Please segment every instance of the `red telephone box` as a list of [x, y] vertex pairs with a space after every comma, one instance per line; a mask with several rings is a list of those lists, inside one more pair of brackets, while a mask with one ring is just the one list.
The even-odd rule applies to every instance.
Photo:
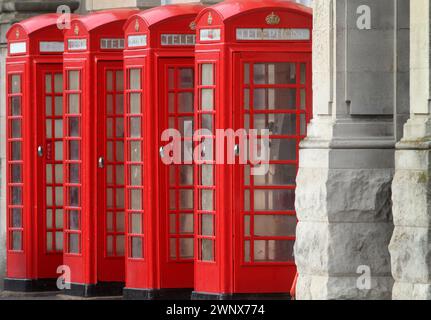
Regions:
[[[252, 175], [252, 170], [258, 168], [253, 160], [240, 165], [239, 158], [246, 154], [247, 147], [236, 140], [223, 144], [224, 157], [219, 154], [219, 150], [205, 150], [211, 157], [196, 165], [197, 180], [195, 194], [196, 202], [196, 238], [195, 291], [192, 298], [199, 299], [213, 297], [224, 299], [261, 295], [268, 295], [280, 298], [288, 297], [296, 272], [293, 254], [297, 219], [294, 205], [299, 143], [306, 134], [306, 124], [310, 120], [312, 104], [311, 61], [311, 47], [312, 13], [310, 9], [292, 2], [272, 0], [254, 1], [229, 0], [202, 10], [197, 19], [196, 68], [197, 72], [196, 97], [196, 129], [210, 129], [211, 135], [194, 137], [199, 146], [206, 140], [213, 141], [216, 137], [215, 129], [246, 129], [250, 139], [250, 129], [267, 129], [269, 133], [269, 158], [264, 164], [269, 166], [266, 175]], [[222, 158], [225, 162], [229, 151], [236, 156], [236, 165], [220, 164]]]
[[[193, 287], [194, 236], [193, 223], [193, 166], [191, 160], [186, 164], [165, 165], [159, 156], [165, 143], [161, 141], [162, 132], [169, 128], [190, 132], [193, 126], [194, 70], [195, 19], [198, 13], [203, 7], [199, 5], [168, 5], [144, 11], [130, 18], [125, 28], [127, 46], [124, 56], [126, 83], [126, 227], [127, 232], [126, 267], [126, 288], [123, 295], [128, 298], [156, 299], [174, 297], [190, 298]], [[192, 137], [188, 136], [181, 141], [191, 151]]]
[[58, 14], [47, 14], [25, 20], [12, 26], [7, 33], [8, 53], [6, 65], [7, 99], [7, 237], [7, 277], [5, 281], [5, 290], [34, 291], [56, 289], [57, 267], [63, 264], [63, 125], [63, 87], [62, 56], [64, 49], [63, 33], [61, 29], [66, 21]]
[[124, 38], [123, 26], [129, 17], [138, 11], [125, 9], [99, 12], [72, 20], [71, 27], [65, 34], [64, 73], [65, 82], [64, 91], [65, 106], [64, 119], [65, 123], [64, 154], [65, 167], [64, 173], [65, 228], [64, 264], [70, 267], [71, 289], [66, 291], [70, 294], [87, 296], [94, 295], [117, 294], [121, 292], [125, 279], [124, 242], [125, 238], [124, 159], [124, 91], [123, 60]]

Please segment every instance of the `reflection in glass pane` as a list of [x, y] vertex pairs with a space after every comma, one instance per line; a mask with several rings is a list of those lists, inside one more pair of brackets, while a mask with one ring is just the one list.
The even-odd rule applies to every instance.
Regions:
[[275, 262], [273, 261], [281, 262], [294, 261], [293, 251], [294, 241], [284, 240], [254, 240], [254, 260], [258, 262]]
[[21, 124], [21, 120], [19, 119], [14, 119], [16, 120], [11, 120], [11, 138], [18, 138], [22, 137]]
[[56, 218], [56, 222], [55, 224], [57, 229], [59, 229], [63, 228], [63, 210], [61, 209], [57, 209], [55, 214]]
[[131, 255], [132, 258], [136, 258], [138, 259], [143, 257], [143, 253], [142, 255], [143, 249], [143, 239], [139, 237], [132, 237], [131, 246], [132, 246]]
[[69, 141], [69, 159], [72, 160], [79, 160], [80, 158], [80, 142], [78, 141], [72, 140], [74, 141]]
[[277, 186], [285, 186], [290, 185], [295, 186], [296, 182], [297, 169], [295, 165], [270, 164], [268, 172], [266, 175], [254, 175], [254, 184], [257, 186], [270, 186], [272, 185]]
[[78, 137], [80, 136], [79, 129], [79, 118], [75, 117], [71, 117], [70, 119], [69, 117], [69, 136], [72, 137]]
[[179, 70], [180, 83], [180, 87], [181, 89], [192, 88], [194, 87], [194, 72], [193, 68], [183, 68]]
[[213, 250], [214, 244], [213, 240], [202, 239], [201, 242], [201, 260], [204, 261], [214, 261], [214, 257]]
[[254, 236], [271, 237], [280, 237], [295, 236], [296, 230], [297, 220], [295, 216], [289, 215], [254, 215]]
[[79, 235], [77, 234], [69, 234], [69, 253], [75, 254], [79, 254], [80, 252], [80, 246]]
[[194, 239], [192, 238], [187, 238], [185, 239], [180, 239], [180, 243], [179, 241], [180, 247], [180, 258], [185, 259], [192, 259], [194, 256]]
[[254, 114], [254, 128], [259, 130], [268, 129], [271, 135], [297, 135], [297, 114], [264, 114], [266, 115], [258, 114]]
[[292, 63], [269, 63], [267, 64], [254, 64], [254, 84], [296, 84], [296, 64]]
[[202, 215], [201, 216], [201, 235], [206, 236], [214, 236], [214, 216], [212, 215], [204, 214]]
[[123, 118], [117, 118], [116, 121], [116, 137], [119, 138], [123, 138], [124, 136], [124, 122]]
[[11, 204], [14, 205], [22, 205], [22, 187], [12, 187], [11, 190]]
[[297, 160], [297, 140], [289, 139], [271, 139], [270, 142], [270, 160], [276, 161], [281, 160], [289, 160], [294, 161], [292, 160]]
[[125, 180], [124, 175], [125, 177], [124, 170], [124, 166], [122, 165], [117, 165], [116, 168], [116, 182], [117, 186], [121, 186], [125, 184]]
[[296, 89], [284, 88], [270, 88], [268, 89], [260, 88], [254, 90], [254, 95], [253, 104], [255, 109], [260, 110], [296, 110]]
[[69, 214], [69, 229], [72, 230], [79, 230], [79, 211], [70, 211]]
[[79, 164], [70, 164], [69, 179], [71, 184], [72, 183], [78, 183], [80, 182], [79, 171]]
[[77, 187], [70, 187], [69, 192], [69, 202], [70, 206], [74, 207], [78, 207], [80, 203], [79, 196], [79, 188]]
[[201, 127], [202, 129], [206, 129], [210, 131], [210, 132], [214, 132], [213, 129], [213, 115], [205, 114], [204, 114], [200, 117], [202, 117]]
[[295, 202], [295, 190], [254, 190], [254, 206], [256, 211], [267, 211], [271, 210], [276, 211], [280, 211], [295, 210], [294, 204]]
[[123, 115], [124, 111], [124, 98], [123, 94], [117, 94], [116, 97], [116, 114], [119, 115]]
[[213, 110], [214, 108], [214, 90], [212, 89], [202, 89], [201, 92], [201, 105], [202, 103], [201, 109], [204, 110]]
[[214, 210], [214, 206], [213, 191], [211, 190], [201, 190], [201, 209], [204, 211], [212, 211]]
[[120, 162], [124, 161], [124, 142], [118, 142], [117, 140], [116, 145], [116, 161]]
[[213, 85], [214, 83], [214, 65], [212, 64], [202, 64], [202, 85]]
[[19, 96], [14, 96], [12, 97], [11, 98], [11, 106], [10, 115], [13, 116], [17, 116], [21, 115], [21, 97]]
[[18, 208], [13, 208], [11, 209], [12, 217], [12, 227], [15, 228], [22, 228], [22, 209]]
[[193, 209], [193, 190], [180, 190], [180, 208], [181, 210], [188, 209]]
[[194, 218], [193, 214], [180, 214], [180, 222], [179, 220], [180, 226], [180, 234], [193, 234], [194, 230], [193, 228], [194, 224]]
[[213, 186], [214, 184], [213, 169], [213, 165], [202, 165], [201, 168], [202, 174], [201, 181], [201, 185], [204, 186]]
[[55, 202], [56, 206], [62, 206], [63, 204], [63, 188], [61, 187], [55, 187]]
[[193, 166], [187, 165], [184, 165], [180, 166], [180, 185], [183, 186], [192, 186], [193, 184]]
[[11, 160], [14, 161], [18, 160], [22, 160], [21, 148], [22, 144], [20, 141], [15, 141], [11, 143]]
[[125, 207], [125, 198], [124, 189], [116, 189], [116, 208], [119, 209], [124, 209]]
[[[12, 164], [11, 167], [11, 182], [14, 183], [21, 183], [22, 181], [22, 165], [20, 164]], [[49, 183], [48, 180], [47, 183]]]

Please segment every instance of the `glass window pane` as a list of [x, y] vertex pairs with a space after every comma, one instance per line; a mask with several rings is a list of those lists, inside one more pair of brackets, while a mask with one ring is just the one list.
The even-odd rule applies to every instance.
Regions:
[[63, 114], [63, 98], [62, 96], [60, 97], [56, 97], [54, 98], [55, 108], [55, 115], [58, 116], [62, 116]]
[[141, 142], [137, 141], [133, 141], [131, 142], [130, 143], [130, 161], [133, 162], [140, 162], [142, 161], [141, 148]]
[[46, 212], [46, 228], [49, 229], [53, 228], [53, 210], [51, 209], [47, 209]]
[[180, 185], [183, 186], [192, 186], [193, 184], [193, 175], [194, 171], [193, 170], [193, 166], [189, 165], [183, 165], [181, 166], [180, 167]]
[[130, 208], [128, 209], [137, 210], [142, 210], [142, 194], [141, 190], [133, 190], [135, 189], [131, 190], [130, 191], [129, 197], [130, 196], [129, 200]]
[[119, 162], [123, 162], [124, 160], [124, 142], [120, 141], [117, 141], [116, 144], [116, 161]]
[[201, 127], [202, 129], [206, 129], [213, 133], [213, 119], [214, 119], [213, 115], [205, 114], [204, 113], [201, 117]]
[[116, 97], [116, 114], [119, 115], [123, 115], [124, 113], [124, 98], [123, 94], [117, 94]]
[[212, 89], [202, 89], [201, 92], [201, 109], [204, 110], [213, 110], [214, 108], [214, 90]]
[[213, 186], [214, 184], [214, 180], [213, 165], [202, 165], [201, 168], [202, 174], [201, 172], [202, 177], [201, 178], [201, 185], [204, 186]]
[[70, 211], [69, 214], [69, 229], [72, 230], [79, 230], [79, 211]]
[[107, 91], [113, 91], [113, 72], [111, 71], [107, 71], [106, 74], [106, 87]]
[[130, 89], [133, 90], [137, 90], [141, 89], [141, 69], [130, 69]]
[[80, 182], [79, 169], [80, 165], [78, 164], [70, 164], [69, 167], [70, 167], [69, 172], [69, 177], [70, 183], [78, 183]]
[[250, 217], [251, 216], [248, 215], [244, 216], [244, 236], [249, 237], [251, 233], [250, 232]]
[[12, 234], [12, 250], [16, 250], [17, 251], [22, 250], [22, 232], [18, 231], [13, 231]]
[[181, 89], [192, 88], [194, 87], [194, 72], [193, 68], [181, 68], [179, 72], [179, 77], [180, 87]]
[[192, 259], [194, 256], [194, 239], [192, 238], [187, 238], [183, 239], [180, 239], [179, 243], [180, 245], [180, 258], [185, 259]]
[[58, 251], [63, 251], [63, 232], [56, 232], [55, 235], [55, 239], [56, 243], [55, 250]]
[[254, 84], [296, 84], [296, 64], [292, 63], [269, 63], [267, 64], [254, 64]]
[[276, 261], [279, 262], [283, 262], [294, 261], [293, 250], [294, 245], [294, 241], [284, 240], [254, 240], [254, 260], [258, 262], [272, 262]]
[[132, 258], [136, 258], [138, 259], [143, 257], [143, 239], [139, 237], [133, 237], [131, 243], [132, 246], [131, 255]]
[[139, 117], [133, 117], [131, 118], [130, 119], [130, 136], [133, 138], [138, 138], [142, 137], [141, 128], [141, 118]]
[[180, 190], [180, 210], [191, 209], [193, 209], [193, 199], [194, 191], [192, 190]]
[[46, 130], [46, 137], [47, 139], [51, 139], [53, 137], [52, 130], [52, 121], [51, 119], [47, 119], [45, 124]]
[[295, 190], [254, 190], [254, 206], [256, 211], [285, 211], [289, 210], [292, 211], [296, 209], [294, 205], [295, 201]]
[[11, 160], [14, 161], [18, 160], [22, 160], [22, 142], [18, 141], [15, 141], [11, 143]]
[[14, 205], [22, 205], [22, 188], [20, 187], [12, 187], [11, 190], [11, 204]]
[[63, 91], [63, 74], [61, 73], [56, 73], [54, 77], [54, 88], [55, 93], [62, 93]]
[[124, 166], [122, 165], [117, 165], [116, 168], [116, 182], [117, 186], [121, 186], [125, 184], [124, 171]]
[[295, 236], [296, 232], [296, 228], [297, 222], [296, 216], [286, 215], [254, 215], [254, 235], [257, 236], [272, 237], [272, 236], [276, 237], [291, 236]]
[[295, 185], [296, 183], [297, 167], [294, 165], [288, 165], [270, 164], [268, 172], [266, 175], [253, 175], [254, 181], [254, 185], [261, 186], [269, 186], [273, 185], [276, 186], [280, 186]]
[[79, 71], [73, 70], [75, 71], [68, 71], [68, 75], [69, 79], [68, 78], [69, 85], [68, 89], [71, 90], [79, 90], [80, 86], [80, 75]]
[[130, 96], [130, 113], [133, 114], [141, 114], [141, 94], [139, 93], [131, 93]]
[[106, 219], [106, 227], [108, 232], [113, 232], [114, 230], [114, 220], [113, 222], [114, 217], [114, 213], [112, 212], [107, 212]]
[[55, 202], [56, 206], [62, 206], [63, 204], [63, 188], [61, 187], [55, 187], [55, 198], [56, 196]]
[[253, 105], [256, 110], [296, 110], [296, 89], [286, 88], [272, 88], [266, 89], [264, 88], [254, 89], [254, 94]]
[[244, 63], [244, 84], [249, 84], [250, 82], [250, 64], [246, 63], [245, 65]]
[[142, 167], [138, 165], [139, 166], [130, 166], [130, 182], [132, 186], [141, 186], [142, 184]]
[[267, 129], [271, 135], [298, 135], [297, 128], [297, 114], [264, 114], [266, 115], [258, 114], [254, 114], [254, 128], [260, 130]]
[[55, 138], [62, 138], [63, 136], [63, 120], [55, 120]]
[[180, 222], [179, 220], [180, 226], [180, 234], [193, 234], [194, 232], [194, 227], [193, 229], [194, 223], [194, 215], [192, 214], [180, 214]]
[[169, 190], [169, 209], [174, 210], [178, 209], [177, 208], [176, 201], [176, 190]]
[[69, 141], [69, 159], [72, 160], [79, 160], [80, 158], [80, 142], [78, 141], [72, 140], [74, 141]]
[[169, 244], [170, 252], [170, 258], [172, 259], [176, 259], [176, 246], [177, 242], [175, 238], [170, 238], [169, 240], [170, 246]]
[[174, 89], [175, 87], [175, 69], [173, 68], [169, 68], [168, 71], [168, 83], [169, 89]]
[[201, 260], [204, 261], [214, 261], [214, 241], [212, 240], [203, 239], [202, 241], [201, 239]]
[[300, 76], [301, 80], [300, 79], [301, 84], [305, 84], [306, 80], [306, 65], [305, 63], [301, 63], [300, 67], [301, 77]]
[[68, 113], [71, 114], [79, 114], [80, 112], [80, 95], [78, 94], [69, 94], [69, 108]]
[[51, 187], [46, 187], [46, 205], [48, 206], [52, 206], [53, 204], [53, 188]]
[[57, 209], [55, 214], [56, 218], [56, 222], [55, 223], [57, 229], [62, 229], [64, 225], [63, 222], [63, 210], [61, 209]]
[[201, 190], [201, 210], [206, 211], [213, 211], [214, 209], [214, 204], [213, 191], [211, 190]]
[[246, 262], [250, 262], [251, 260], [250, 242], [250, 241], [246, 240], [248, 241], [244, 241], [244, 261]]
[[141, 234], [143, 233], [142, 224], [142, 215], [139, 213], [133, 213], [129, 216], [131, 217], [130, 222], [130, 233], [135, 234]]
[[20, 138], [22, 137], [21, 124], [21, 120], [19, 119], [14, 119], [16, 120], [11, 120], [11, 138]]
[[124, 189], [116, 189], [116, 208], [119, 209], [124, 209], [125, 207], [125, 198]]
[[113, 95], [111, 94], [107, 94], [106, 99], [106, 111], [107, 115], [112, 116], [114, 113], [114, 108]]
[[179, 110], [177, 110], [181, 113], [192, 113], [194, 110], [194, 97], [193, 93], [189, 92], [185, 92], [183, 93], [179, 93], [178, 96], [178, 106]]
[[[11, 167], [11, 182], [14, 183], [21, 183], [22, 181], [22, 165], [20, 164], [12, 164]], [[47, 183], [49, 183], [48, 180]]]
[[125, 250], [125, 243], [124, 239], [125, 239], [124, 235], [120, 235], [116, 237], [116, 255], [119, 256], [124, 256]]
[[214, 216], [212, 215], [204, 214], [202, 215], [201, 216], [201, 235], [206, 236], [214, 236]]
[[11, 209], [12, 221], [12, 227], [15, 228], [22, 228], [22, 209], [18, 208], [13, 208]]
[[52, 98], [51, 96], [47, 96], [46, 98], [45, 96], [45, 110], [46, 116], [51, 116], [52, 114]]
[[[288, 161], [288, 160], [292, 161], [297, 160], [297, 150], [298, 152], [297, 144], [298, 146], [297, 140], [289, 139], [270, 139], [270, 160], [277, 161]], [[258, 146], [260, 143], [258, 141]]]
[[80, 242], [79, 235], [77, 234], [69, 234], [69, 253], [75, 254], [79, 254], [80, 252]]
[[79, 137], [80, 135], [79, 120], [80, 119], [76, 117], [73, 117], [69, 118], [69, 137]]
[[61, 141], [56, 141], [55, 144], [55, 160], [58, 161], [62, 161], [63, 159], [63, 142]]
[[301, 110], [306, 110], [306, 93], [305, 89], [301, 89], [300, 92], [300, 106]]
[[69, 194], [69, 202], [70, 206], [74, 207], [78, 207], [80, 205], [79, 188], [77, 187], [70, 187]]
[[17, 74], [11, 76], [11, 93], [21, 93], [21, 75]]
[[11, 97], [11, 106], [10, 115], [13, 116], [17, 116], [21, 115], [22, 110], [21, 109], [21, 97], [19, 96], [13, 96], [15, 97]]
[[63, 165], [59, 164], [61, 165], [55, 165], [55, 182], [58, 183], [63, 183]]
[[214, 65], [212, 64], [202, 64], [202, 85], [213, 85], [214, 83]]

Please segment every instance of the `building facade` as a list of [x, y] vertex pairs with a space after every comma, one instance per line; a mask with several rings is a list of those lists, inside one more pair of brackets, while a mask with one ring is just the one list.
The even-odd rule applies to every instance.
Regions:
[[[297, 299], [431, 299], [431, 209], [430, 202], [431, 174], [430, 77], [430, 32], [431, 6], [428, 0], [313, 0], [298, 0], [303, 4], [312, 5], [314, 10], [313, 45], [313, 119], [308, 129], [308, 136], [301, 145], [299, 173], [297, 179], [296, 208], [298, 216], [297, 239], [295, 246], [295, 260], [299, 275], [296, 289]], [[6, 54], [5, 33], [12, 23], [36, 14], [54, 12], [60, 4], [67, 4], [74, 11], [82, 13], [89, 11], [123, 7], [146, 8], [173, 3], [194, 2], [186, 0], [158, 1], [154, 0], [12, 1], [0, 1], [1, 61], [0, 158], [1, 162], [0, 221], [0, 279], [4, 273], [5, 259], [5, 105], [4, 61]], [[201, 1], [205, 6], [221, 1]]]

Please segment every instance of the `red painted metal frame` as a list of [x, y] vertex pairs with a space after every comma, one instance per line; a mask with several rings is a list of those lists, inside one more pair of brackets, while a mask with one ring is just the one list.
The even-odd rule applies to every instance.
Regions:
[[[306, 121], [310, 121], [312, 104], [311, 83], [311, 40], [297, 41], [266, 41], [236, 40], [236, 28], [309, 28], [311, 37], [312, 21], [312, 13], [310, 9], [289, 1], [268, 0], [262, 1], [228, 0], [203, 10], [196, 19], [197, 23], [196, 68], [200, 70], [201, 65], [207, 63], [215, 63], [215, 129], [239, 129], [244, 127], [244, 113], [242, 109], [243, 95], [243, 64], [257, 62], [266, 63], [277, 62], [296, 63], [303, 62], [307, 64], [307, 82]], [[195, 291], [199, 293], [229, 294], [246, 293], [289, 293], [296, 271], [293, 262], [251, 263], [244, 263], [243, 211], [244, 197], [244, 164], [226, 165], [217, 164], [215, 176], [215, 257], [214, 261], [204, 261], [197, 259], [195, 265]], [[220, 41], [200, 41], [200, 29], [220, 29]], [[295, 211], [271, 212], [266, 214], [284, 214], [293, 215]], [[280, 19], [270, 20], [267, 24], [267, 17], [276, 15]], [[198, 109], [201, 104], [198, 93], [195, 101]], [[199, 195], [200, 186], [196, 184], [195, 197]], [[195, 177], [199, 174], [200, 166], [196, 164]], [[304, 136], [296, 135], [292, 138], [298, 141]], [[199, 246], [196, 247], [196, 257], [200, 257]], [[196, 209], [196, 223], [201, 212]], [[195, 228], [199, 238], [199, 228]], [[296, 186], [285, 187], [290, 190]], [[196, 80], [201, 81], [198, 73]], [[294, 236], [285, 238], [293, 240]], [[274, 186], [273, 189], [283, 189]], [[298, 165], [296, 161], [291, 163]]]
[[[67, 211], [65, 215], [66, 219], [64, 263], [71, 268], [71, 283], [90, 285], [106, 281], [124, 282], [124, 276], [123, 259], [108, 260], [104, 253], [106, 251], [104, 247], [100, 247], [99, 244], [106, 244], [105, 238], [106, 234], [105, 230], [100, 230], [100, 226], [107, 225], [104, 221], [106, 214], [106, 204], [99, 201], [101, 193], [106, 192], [106, 184], [98, 185], [102, 180], [100, 176], [106, 168], [98, 168], [98, 158], [104, 156], [106, 137], [97, 124], [104, 121], [105, 99], [100, 100], [99, 84], [104, 82], [104, 75], [99, 73], [99, 66], [105, 62], [115, 62], [117, 69], [122, 67], [122, 49], [101, 49], [101, 40], [105, 38], [124, 39], [123, 27], [126, 20], [137, 10], [124, 9], [97, 12], [78, 19], [72, 19], [71, 28], [65, 32], [64, 74], [66, 86], [65, 95], [66, 106], [68, 107], [68, 95], [73, 92], [67, 91], [68, 72], [72, 70], [79, 70], [81, 74], [80, 87], [76, 93], [80, 93], [80, 113], [81, 121], [80, 130], [81, 148], [80, 153], [81, 157], [80, 180], [80, 209], [79, 226], [78, 230], [70, 230], [69, 217]], [[68, 234], [80, 234], [79, 252], [69, 252]], [[80, 50], [69, 51], [68, 44], [70, 39], [86, 39], [88, 45]], [[66, 127], [65, 136], [65, 161], [68, 160], [67, 148], [68, 134]], [[64, 173], [66, 186], [70, 183], [66, 168]], [[67, 187], [63, 197], [68, 201]], [[101, 250], [104, 254], [99, 254]]]
[[[8, 47], [8, 55], [6, 60], [7, 114], [7, 173], [6, 178], [8, 187], [7, 194], [7, 235], [7, 277], [11, 279], [30, 279], [34, 280], [54, 278], [58, 276], [56, 272], [58, 266], [62, 264], [62, 252], [46, 252], [46, 199], [45, 195], [46, 185], [44, 164], [47, 160], [45, 153], [42, 158], [37, 155], [37, 146], [46, 146], [45, 127], [45, 99], [44, 74], [49, 73], [62, 73], [62, 52], [51, 52], [41, 51], [40, 46], [41, 41], [63, 42], [63, 32], [57, 27], [57, 22], [60, 16], [56, 14], [47, 14], [25, 20], [12, 26], [7, 33]], [[12, 162], [10, 145], [12, 141], [11, 131], [11, 121], [21, 119], [21, 161]], [[12, 96], [21, 96], [21, 116], [16, 116], [10, 112], [11, 106], [11, 100]], [[21, 93], [10, 93], [11, 77], [15, 74], [21, 74]], [[22, 188], [22, 205], [13, 205], [11, 192], [14, 185]], [[13, 163], [21, 164], [21, 184], [15, 184], [10, 171]], [[13, 208], [22, 208], [21, 221], [20, 227], [14, 226], [11, 212]], [[21, 232], [21, 250], [12, 250], [12, 232]], [[21, 42], [26, 44], [21, 52], [11, 53], [11, 47]]]
[[[128, 96], [126, 100], [126, 141], [139, 141], [143, 143], [141, 157], [143, 161], [134, 164], [143, 165], [143, 171], [142, 185], [136, 186], [132, 185], [130, 175], [131, 164], [130, 145], [126, 142], [126, 161], [127, 165], [126, 190], [142, 190], [143, 194], [142, 210], [135, 210], [131, 208], [130, 192], [127, 192], [126, 203], [126, 216], [127, 243], [126, 254], [126, 285], [127, 289], [155, 290], [164, 289], [193, 288], [193, 264], [192, 260], [179, 263], [168, 259], [168, 239], [167, 235], [168, 207], [166, 194], [168, 193], [168, 167], [163, 164], [159, 156], [159, 148], [167, 143], [160, 141], [162, 131], [166, 129], [167, 117], [166, 111], [158, 109], [166, 108], [166, 96], [168, 92], [168, 87], [161, 72], [168, 67], [178, 68], [182, 65], [189, 66], [194, 56], [194, 46], [168, 45], [161, 45], [162, 34], [195, 34], [192, 22], [203, 7], [199, 5], [185, 5], [163, 6], [144, 11], [130, 18], [125, 27], [126, 44], [129, 36], [146, 36], [147, 44], [139, 47], [127, 47], [124, 54], [126, 92]], [[142, 139], [131, 137], [129, 119], [138, 115], [142, 121], [141, 125]], [[133, 212], [140, 212], [144, 217], [142, 222], [143, 232], [138, 234], [131, 232], [131, 216]], [[142, 109], [140, 114], [131, 114], [130, 93], [142, 93], [140, 104]], [[141, 88], [131, 89], [129, 80], [130, 71], [135, 69], [141, 70]], [[143, 257], [134, 257], [132, 253], [132, 242], [134, 238], [143, 240]]]

